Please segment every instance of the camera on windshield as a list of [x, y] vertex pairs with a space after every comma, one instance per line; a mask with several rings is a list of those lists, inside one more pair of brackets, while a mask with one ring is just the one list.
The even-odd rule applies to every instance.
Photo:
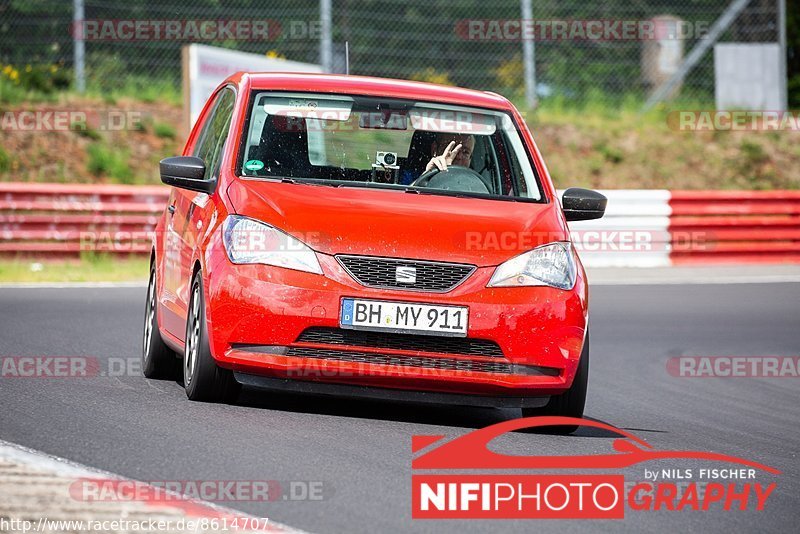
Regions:
[[397, 153], [392, 152], [388, 152], [378, 151], [376, 157], [376, 165], [386, 168], [397, 168]]
[[398, 162], [397, 153], [393, 152], [377, 151], [376, 156], [375, 163], [372, 164], [371, 181], [377, 183], [398, 183], [399, 168]]

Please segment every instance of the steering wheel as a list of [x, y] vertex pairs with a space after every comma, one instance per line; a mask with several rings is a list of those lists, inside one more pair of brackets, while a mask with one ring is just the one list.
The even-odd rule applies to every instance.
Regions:
[[479, 173], [469, 167], [450, 165], [447, 170], [443, 171], [437, 168], [432, 169], [424, 173], [410, 185], [413, 187], [423, 187], [455, 191], [482, 193], [488, 194], [490, 192]]

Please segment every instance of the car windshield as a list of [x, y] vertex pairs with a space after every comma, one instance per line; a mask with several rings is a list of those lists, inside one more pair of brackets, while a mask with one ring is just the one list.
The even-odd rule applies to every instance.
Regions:
[[254, 179], [278, 179], [345, 187], [401, 188], [411, 192], [515, 200], [541, 201], [541, 190], [518, 130], [509, 114], [492, 110], [397, 99], [308, 93], [254, 92], [242, 142], [242, 156], [237, 167], [239, 176]]

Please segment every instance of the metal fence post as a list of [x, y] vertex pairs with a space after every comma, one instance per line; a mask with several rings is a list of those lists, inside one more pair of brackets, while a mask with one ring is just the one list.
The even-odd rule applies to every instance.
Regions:
[[[534, 38], [522, 38], [525, 87], [525, 96], [526, 104], [533, 109], [537, 106], [535, 57]], [[521, 0], [521, 13], [524, 25], [524, 21], [533, 19], [531, 0]]]
[[[283, 23], [283, 35], [275, 34], [269, 39], [226, 38], [223, 46], [260, 55], [271, 52], [288, 60], [315, 63], [328, 72], [346, 72], [345, 41], [349, 41], [351, 71], [364, 75], [435, 81], [517, 95], [522, 107], [533, 108], [553, 95], [578, 105], [589, 97], [615, 107], [625, 100], [644, 100], [653, 89], [660, 93], [647, 106], [674, 95], [709, 105], [714, 101], [714, 61], [709, 61], [715, 36], [722, 41], [779, 44], [785, 52], [786, 23], [792, 3], [781, 0], [688, 0], [587, 2], [583, 0], [515, 0], [490, 6], [479, 0], [456, 0], [447, 4], [442, 17], [427, 16], [431, 0], [403, 0], [403, 8], [377, 9], [372, 3], [316, 0], [309, 3], [273, 2], [269, 12], [275, 30]], [[199, 20], [236, 21], [263, 20], [264, 10], [255, 2], [209, 2], [122, 0], [70, 0], [34, 2], [0, 0], [6, 24], [0, 40], [0, 60], [5, 64], [39, 63], [67, 68], [57, 74], [58, 84], [69, 83], [71, 91], [99, 91], [124, 87], [128, 90], [154, 82], [180, 88], [181, 45], [194, 41], [214, 45], [221, 43], [191, 33]], [[661, 47], [662, 54], [644, 54], [642, 41], [650, 37], [627, 38], [619, 33], [625, 23], [648, 21], [659, 15], [672, 15], [684, 22], [679, 33], [686, 54]], [[130, 38], [128, 25], [141, 20], [148, 32], [163, 26], [166, 16], [180, 27], [175, 36], [157, 35]], [[660, 86], [683, 61], [683, 68], [668, 86]], [[586, 33], [590, 23], [602, 33], [591, 37]], [[662, 72], [657, 80], [651, 80], [648, 71]], [[778, 93], [777, 81], [772, 81], [771, 93]]]
[[85, 57], [85, 45], [82, 32], [83, 28], [84, 10], [84, 0], [74, 0], [73, 19], [74, 66], [74, 71], [76, 90], [80, 93], [85, 93], [85, 71], [84, 67]]
[[331, 12], [331, 6], [332, 0], [320, 0], [321, 35], [320, 36], [320, 62], [324, 72], [329, 73], [332, 71], [332, 35]]
[[778, 0], [778, 36], [780, 51], [779, 69], [780, 79], [780, 103], [784, 110], [788, 110], [788, 92], [787, 51], [786, 4], [785, 0]]
[[665, 82], [654, 91], [646, 101], [643, 110], [647, 111], [667, 97], [675, 86], [684, 79], [705, 54], [716, 42], [748, 4], [751, 0], [733, 0], [722, 14], [711, 27], [707, 36], [694, 46], [676, 72]]

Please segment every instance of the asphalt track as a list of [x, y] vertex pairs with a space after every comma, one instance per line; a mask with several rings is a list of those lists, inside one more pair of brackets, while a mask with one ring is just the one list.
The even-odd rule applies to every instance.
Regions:
[[[444, 532], [618, 531], [796, 532], [800, 499], [800, 383], [797, 378], [678, 378], [666, 372], [666, 359], [680, 355], [798, 355], [800, 351], [800, 283], [764, 283], [756, 284], [594, 286], [592, 290], [592, 361], [587, 416], [631, 431], [659, 449], [715, 451], [764, 463], [783, 471], [778, 477], [758, 475], [761, 482], [778, 482], [765, 511], [627, 511], [623, 521], [415, 521], [411, 519], [411, 435], [440, 433], [452, 438], [473, 429], [518, 416], [516, 411], [428, 406], [257, 394], [246, 390], [235, 405], [189, 403], [178, 382], [146, 380], [135, 371], [119, 377], [69, 378], [0, 378], [0, 438], [138, 480], [239, 480], [322, 481], [325, 497], [322, 501], [230, 502], [223, 504], [313, 532]], [[93, 356], [99, 358], [138, 358], [145, 288], [0, 288], [0, 356]], [[572, 437], [516, 433], [499, 438], [493, 448], [511, 454], [590, 454], [611, 452], [611, 437], [584, 428]], [[643, 467], [693, 467], [690, 463], [661, 462], [624, 471], [629, 480], [641, 479]]]

